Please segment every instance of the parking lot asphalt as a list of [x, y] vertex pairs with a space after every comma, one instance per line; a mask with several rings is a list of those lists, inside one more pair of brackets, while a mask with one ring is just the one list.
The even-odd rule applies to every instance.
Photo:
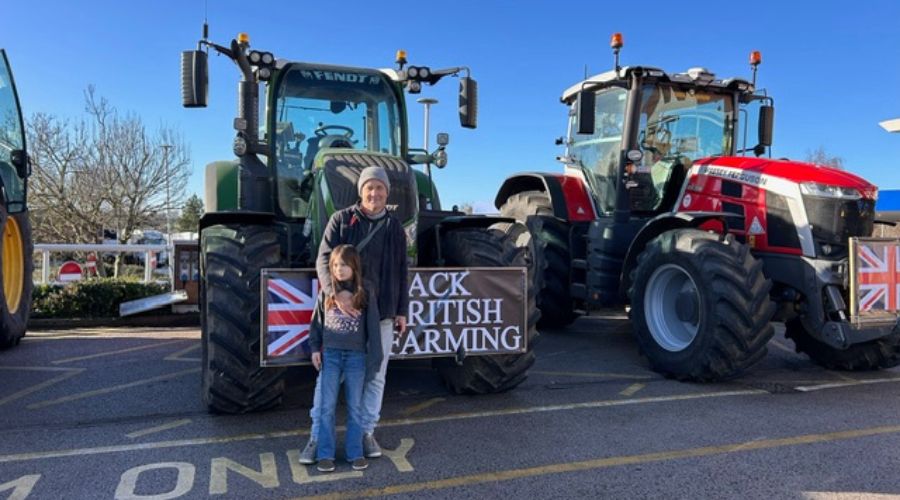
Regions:
[[199, 330], [192, 328], [90, 328], [30, 332], [19, 347], [0, 353], [0, 494], [13, 498], [349, 498], [399, 495], [423, 498], [480, 498], [499, 495], [524, 498], [882, 498], [900, 494], [900, 369], [857, 373], [826, 371], [796, 353], [780, 332], [770, 344], [767, 357], [742, 378], [723, 383], [693, 384], [668, 380], [649, 370], [632, 340], [628, 320], [616, 311], [604, 311], [562, 330], [544, 332], [534, 349], [539, 357], [526, 382], [508, 393], [482, 396], [449, 395], [427, 361], [391, 362], [379, 438], [388, 453], [361, 473], [340, 462], [337, 473], [322, 474], [297, 464], [297, 455], [308, 437], [313, 370], [307, 367], [290, 369], [284, 407], [266, 413], [232, 416], [208, 414], [200, 401]]

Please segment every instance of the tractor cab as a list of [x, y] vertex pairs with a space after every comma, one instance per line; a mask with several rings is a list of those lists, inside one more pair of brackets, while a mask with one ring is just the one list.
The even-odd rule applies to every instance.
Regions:
[[[571, 87], [563, 93], [562, 100], [571, 108], [564, 160], [569, 168], [584, 176], [591, 187], [598, 213], [626, 212], [641, 217], [651, 216], [672, 210], [688, 171], [693, 162], [701, 158], [735, 155], [738, 151], [739, 115], [742, 105], [768, 99], [754, 94], [753, 83], [737, 78], [721, 80], [704, 68], [693, 68], [684, 73], [669, 74], [653, 67], [623, 67], [597, 75]], [[761, 134], [759, 144], [751, 149], [761, 155], [771, 141], [771, 106], [761, 112], [761, 132], [767, 127], [768, 134]]]
[[350, 173], [364, 166], [376, 156], [381, 161], [396, 163], [398, 187], [411, 185], [413, 172], [388, 158], [398, 159], [403, 157], [404, 139], [406, 135], [402, 94], [382, 72], [368, 69], [293, 63], [284, 63], [279, 69], [269, 87], [268, 143], [274, 148], [269, 157], [274, 176], [278, 212], [289, 218], [305, 217], [309, 212], [309, 203], [313, 190], [311, 173], [315, 170], [324, 170], [334, 208], [341, 208], [356, 201], [356, 193]]

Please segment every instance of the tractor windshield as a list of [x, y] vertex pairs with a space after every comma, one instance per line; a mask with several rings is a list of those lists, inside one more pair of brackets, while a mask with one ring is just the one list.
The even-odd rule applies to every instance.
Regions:
[[4, 51], [0, 50], [0, 183], [4, 191], [8, 211], [13, 212], [19, 212], [25, 209], [25, 186], [24, 179], [20, 177], [12, 161], [13, 151], [25, 149], [25, 139], [17, 96], [12, 77]]
[[643, 153], [642, 167], [634, 178], [639, 188], [630, 190], [631, 208], [636, 211], [650, 211], [671, 210], [691, 163], [700, 158], [725, 155], [732, 151], [734, 109], [732, 95], [716, 93], [696, 88], [682, 89], [666, 85], [646, 85], [643, 90], [640, 112], [640, 129], [637, 145]]
[[305, 211], [306, 197], [301, 185], [314, 164], [317, 153], [326, 148], [344, 148], [384, 153], [400, 157], [401, 145], [400, 111], [397, 96], [386, 77], [377, 71], [350, 68], [314, 66], [303, 64], [294, 64], [289, 67], [276, 88], [274, 129], [270, 137], [275, 149], [279, 204], [283, 212], [290, 216], [301, 216]]
[[574, 103], [570, 113], [569, 134], [567, 156], [576, 164], [581, 167], [596, 196], [596, 203], [601, 212], [611, 212], [615, 207], [616, 179], [622, 140], [627, 90], [616, 87], [609, 87], [597, 92], [595, 104], [595, 132], [591, 135], [578, 134], [574, 109]]

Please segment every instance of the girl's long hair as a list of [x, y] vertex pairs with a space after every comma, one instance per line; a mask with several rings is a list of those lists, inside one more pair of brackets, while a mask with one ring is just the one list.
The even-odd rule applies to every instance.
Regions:
[[[366, 307], [366, 293], [363, 286], [363, 278], [361, 266], [361, 260], [358, 251], [353, 245], [347, 244], [342, 244], [334, 248], [331, 252], [328, 265], [330, 274], [333, 264], [338, 261], [342, 262], [351, 268], [352, 272], [352, 277], [349, 283], [349, 290], [353, 295], [352, 300], [354, 308], [361, 310]], [[333, 274], [332, 277], [332, 288], [334, 293], [326, 298], [326, 308], [332, 308], [335, 304], [335, 296], [337, 292], [342, 290]]]

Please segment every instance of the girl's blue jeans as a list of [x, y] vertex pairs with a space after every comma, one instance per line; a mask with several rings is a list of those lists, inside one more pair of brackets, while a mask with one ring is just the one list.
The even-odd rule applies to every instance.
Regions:
[[317, 433], [317, 459], [335, 459], [336, 440], [335, 435], [335, 416], [342, 376], [343, 376], [344, 396], [348, 413], [345, 443], [345, 454], [348, 462], [363, 457], [362, 439], [363, 435], [361, 409], [366, 363], [366, 356], [364, 352], [326, 348], [323, 353], [323, 363], [319, 379], [319, 385], [321, 389], [321, 401], [320, 420]]

